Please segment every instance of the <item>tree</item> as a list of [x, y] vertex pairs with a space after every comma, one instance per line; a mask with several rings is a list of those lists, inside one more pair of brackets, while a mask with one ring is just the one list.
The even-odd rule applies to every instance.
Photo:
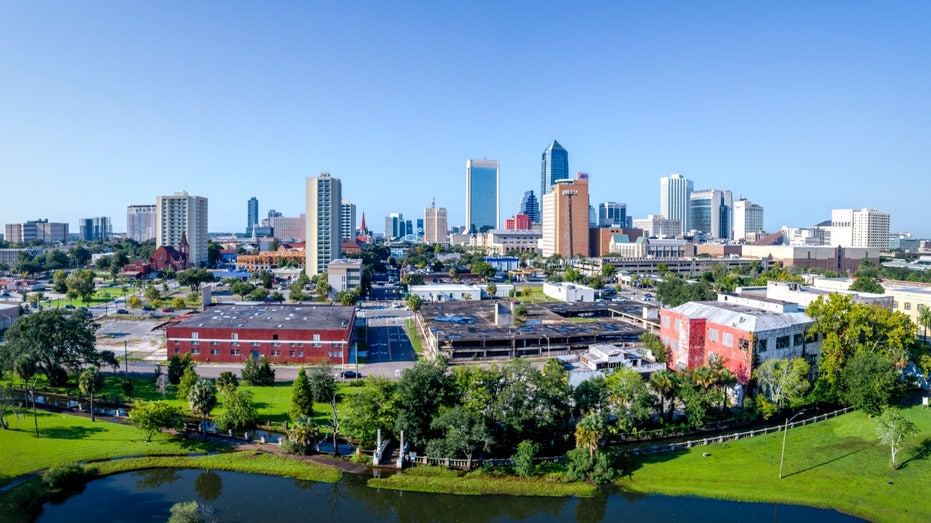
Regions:
[[672, 308], [691, 301], [708, 301], [717, 299], [717, 294], [712, 288], [710, 283], [704, 280], [693, 283], [691, 283], [675, 275], [668, 274], [665, 279], [656, 286], [656, 296], [658, 301], [662, 303], [665, 307]]
[[304, 368], [305, 367], [301, 367], [293, 384], [289, 412], [289, 417], [293, 420], [300, 416], [313, 416], [313, 393]]
[[67, 286], [69, 294], [73, 292], [73, 295], [78, 296], [85, 305], [90, 302], [96, 290], [94, 280], [95, 274], [92, 270], [84, 269], [80, 269], [71, 273], [67, 279]]
[[172, 307], [177, 309], [181, 309], [185, 307], [187, 302], [183, 299], [185, 298], [178, 297], [176, 297], [172, 299]]
[[239, 295], [242, 300], [246, 300], [247, 296], [251, 293], [256, 290], [256, 286], [251, 283], [237, 280], [237, 281], [230, 284], [229, 289], [230, 293], [234, 295]]
[[187, 399], [193, 414], [202, 416], [202, 426], [203, 440], [206, 441], [207, 418], [216, 405], [217, 401], [216, 391], [216, 387], [213, 381], [205, 378], [200, 378], [191, 387], [187, 395]]
[[196, 365], [191, 359], [189, 354], [185, 354], [183, 358], [177, 355], [173, 355], [169, 360], [167, 373], [168, 381], [175, 386], [179, 384], [182, 376], [187, 368], [192, 368]]
[[575, 429], [574, 434], [577, 447], [587, 449], [589, 453], [589, 457], [593, 458], [596, 449], [600, 447], [603, 440], [608, 432], [608, 425], [604, 415], [599, 413], [591, 413], [580, 420]]
[[[674, 411], [674, 399], [677, 388], [677, 382], [674, 373], [667, 369], [663, 369], [651, 374], [649, 381], [650, 388], [659, 396], [659, 402], [660, 410], [659, 414], [661, 419], [670, 419]], [[667, 401], [670, 407], [667, 412], [666, 408]]]
[[858, 276], [854, 282], [850, 285], [849, 290], [854, 291], [880, 294], [884, 294], [885, 290], [879, 282], [875, 278], [869, 277], [860, 277]]
[[336, 384], [331, 365], [327, 364], [311, 366], [307, 377], [312, 401], [318, 403], [330, 403], [336, 395]]
[[244, 389], [233, 389], [225, 393], [223, 400], [223, 409], [216, 417], [216, 425], [218, 429], [224, 431], [228, 430], [239, 431], [254, 427], [258, 420], [258, 414], [253, 402], [254, 397], [252, 392]]
[[216, 384], [219, 391], [224, 394], [238, 387], [239, 381], [234, 372], [226, 370], [220, 373], [216, 381]]
[[924, 328], [924, 337], [927, 341], [927, 335], [929, 327], [931, 327], [931, 308], [923, 305], [919, 305], [918, 324]]
[[79, 310], [47, 309], [17, 319], [7, 331], [5, 335], [5, 342], [0, 348], [0, 369], [9, 370], [22, 355], [29, 355], [34, 358], [38, 369], [45, 374], [52, 386], [63, 386], [67, 380], [67, 370], [76, 373], [85, 365], [98, 365], [103, 361], [103, 357], [96, 349], [95, 344], [96, 340], [95, 333], [99, 326], [91, 316]]
[[94, 402], [95, 394], [103, 388], [104, 382], [104, 378], [100, 373], [98, 367], [90, 366], [82, 371], [78, 381], [80, 390], [85, 394], [89, 395], [90, 399], [90, 407], [92, 418], [92, 422], [95, 421]]
[[810, 386], [808, 375], [810, 368], [809, 364], [802, 358], [795, 358], [791, 359], [771, 359], [763, 362], [754, 373], [755, 377], [763, 392], [775, 406], [779, 410], [787, 405], [800, 401]]
[[423, 303], [422, 299], [419, 295], [413, 294], [409, 294], [406, 298], [406, 302], [408, 307], [411, 311], [415, 312], [419, 311]]
[[170, 509], [170, 516], [167, 523], [204, 523], [206, 519], [202, 513], [201, 508], [197, 501], [192, 501], [186, 502], [179, 502], [174, 504]]
[[523, 477], [531, 477], [536, 471], [535, 460], [539, 452], [539, 445], [529, 440], [525, 440], [518, 444], [516, 454], [511, 458], [514, 465], [514, 470], [517, 475]]
[[288, 432], [288, 441], [292, 444], [295, 451], [300, 454], [307, 454], [310, 450], [318, 430], [313, 418], [306, 415], [301, 415], [292, 419], [292, 425]]
[[183, 422], [182, 413], [180, 407], [173, 406], [163, 401], [152, 401], [148, 402], [139, 400], [135, 403], [133, 408], [130, 412], [130, 419], [132, 423], [146, 434], [146, 442], [150, 442], [153, 435], [163, 429], [175, 429], [180, 430], [183, 426]]
[[250, 358], [246, 360], [241, 375], [243, 381], [252, 386], [262, 386], [273, 385], [275, 380], [275, 370], [271, 368], [270, 364], [267, 358], [263, 357], [259, 363], [254, 359]]
[[365, 378], [364, 386], [359, 392], [348, 397], [349, 409], [349, 414], [344, 423], [346, 432], [363, 448], [372, 448], [376, 443], [378, 429], [382, 429], [383, 434], [387, 439], [393, 430], [396, 419], [395, 403], [396, 399], [397, 382], [387, 378], [374, 376]]
[[162, 395], [163, 399], [166, 397], [169, 383], [168, 375], [164, 374], [160, 374], [156, 377], [155, 384], [156, 391]]
[[885, 356], [865, 350], [858, 350], [849, 360], [841, 373], [841, 377], [845, 386], [841, 394], [841, 399], [847, 404], [862, 410], [870, 414], [878, 414], [885, 406], [889, 405], [896, 392], [899, 372], [893, 364]]
[[654, 399], [648, 388], [642, 375], [634, 369], [627, 367], [620, 367], [606, 379], [606, 383], [611, 404], [611, 409], [618, 417], [618, 429], [624, 431], [631, 431], [651, 416], [654, 409], [653, 405]]
[[394, 429], [395, 434], [405, 433], [405, 440], [416, 446], [424, 446], [431, 437], [431, 422], [442, 406], [448, 405], [451, 400], [452, 382], [446, 375], [446, 363], [441, 359], [429, 362], [418, 362], [412, 367], [404, 370], [398, 383], [396, 404], [397, 412]]
[[131, 296], [126, 300], [127, 306], [131, 309], [139, 309], [142, 305], [142, 301], [140, 297], [136, 296]]
[[189, 286], [191, 290], [195, 292], [199, 290], [202, 284], [215, 281], [215, 277], [212, 272], [207, 269], [200, 268], [183, 271], [178, 273], [177, 276], [178, 285]]
[[486, 286], [486, 292], [490, 298], [494, 299], [496, 296], [497, 291], [497, 287], [495, 283], [493, 281], [489, 281]]
[[473, 457], [476, 452], [489, 450], [493, 442], [491, 433], [484, 420], [477, 414], [468, 410], [461, 405], [457, 405], [434, 418], [431, 424], [431, 428], [442, 433], [444, 438], [432, 440], [427, 446], [427, 454], [439, 457], [449, 457], [461, 455], [467, 459], [467, 470], [471, 470]]
[[483, 281], [487, 281], [489, 279], [494, 277], [496, 273], [496, 269], [492, 265], [487, 262], [483, 261], [479, 261], [471, 264], [471, 272], [476, 275], [482, 278]]
[[640, 337], [640, 340], [643, 344], [645, 349], [649, 350], [658, 363], [664, 363], [666, 360], [667, 350], [658, 336], [655, 335], [648, 332], [643, 332]]
[[599, 413], [607, 410], [609, 405], [608, 392], [605, 378], [601, 375], [597, 375], [578, 384], [573, 391], [573, 397], [575, 405], [575, 411], [576, 417], [581, 417], [588, 413], [594, 412]]
[[919, 431], [916, 425], [905, 417], [897, 409], [889, 408], [885, 408], [879, 417], [877, 430], [881, 443], [890, 445], [891, 455], [891, 467], [894, 471], [898, 468], [897, 455], [904, 439], [911, 435], [919, 433]]
[[186, 367], [177, 387], [177, 397], [182, 400], [187, 398], [192, 386], [200, 379], [193, 366]]

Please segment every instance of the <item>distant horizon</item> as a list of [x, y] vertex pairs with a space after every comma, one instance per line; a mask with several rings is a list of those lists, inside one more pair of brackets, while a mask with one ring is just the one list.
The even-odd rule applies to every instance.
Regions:
[[270, 6], [181, 2], [133, 3], [93, 0], [78, 4], [12, 3], [0, 19], [0, 57], [4, 64], [4, 82], [0, 84], [0, 197], [0, 224], [43, 218], [75, 226], [81, 218], [104, 216], [125, 231], [126, 206], [154, 203], [157, 196], [183, 191], [209, 199], [211, 229], [246, 232], [248, 198], [258, 198], [261, 218], [272, 208], [292, 217], [306, 211], [304, 180], [325, 171], [342, 180], [343, 195], [365, 213], [370, 229], [381, 231], [384, 217], [398, 212], [416, 220], [432, 202], [447, 209], [449, 225], [465, 225], [465, 161], [492, 158], [500, 162], [500, 216], [516, 214], [522, 193], [540, 188], [541, 153], [555, 139], [568, 151], [568, 173], [588, 172], [592, 202], [626, 202], [630, 217], [659, 214], [659, 178], [677, 173], [695, 182], [695, 188], [728, 190], [763, 207], [766, 231], [811, 226], [829, 218], [831, 209], [874, 208], [892, 215], [891, 230], [931, 239], [924, 192], [931, 174], [931, 67], [931, 3], [753, 4], [730, 2], [716, 4], [538, 3], [533, 8], [481, 0], [464, 4], [307, 3], [283, 0]]

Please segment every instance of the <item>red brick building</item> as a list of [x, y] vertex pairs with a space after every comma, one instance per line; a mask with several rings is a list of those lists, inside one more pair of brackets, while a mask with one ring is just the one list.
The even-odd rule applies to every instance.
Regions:
[[718, 302], [690, 302], [671, 309], [662, 309], [660, 315], [660, 338], [669, 351], [667, 363], [671, 369], [681, 371], [694, 369], [707, 363], [714, 353], [734, 375], [740, 384], [745, 385], [751, 378], [754, 367], [769, 359], [804, 357], [813, 364], [820, 352], [820, 341], [808, 338], [808, 331], [815, 322], [794, 304], [772, 300], [721, 294]]
[[190, 354], [195, 361], [214, 362], [242, 362], [249, 358], [258, 359], [266, 356], [271, 363], [320, 363], [343, 364], [349, 362], [354, 333], [355, 311], [353, 307], [297, 304], [265, 304], [261, 305], [217, 305], [167, 328], [166, 332], [168, 356]]

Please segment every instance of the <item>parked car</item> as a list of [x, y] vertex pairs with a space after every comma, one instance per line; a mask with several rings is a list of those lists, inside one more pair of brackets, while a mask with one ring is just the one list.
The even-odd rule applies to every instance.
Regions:
[[129, 311], [125, 309], [119, 309], [115, 312], [117, 312], [117, 314], [129, 314]]
[[150, 305], [146, 305], [141, 308], [145, 311], [153, 311], [156, 309], [152, 306]]
[[342, 377], [346, 379], [363, 378], [362, 374], [352, 370], [346, 370], [341, 373]]
[[174, 312], [176, 311], [172, 308], [164, 308], [163, 307], [162, 312], [169, 313]]
[[73, 309], [75, 308], [74, 305], [73, 305], [69, 303], [64, 306], [65, 309]]

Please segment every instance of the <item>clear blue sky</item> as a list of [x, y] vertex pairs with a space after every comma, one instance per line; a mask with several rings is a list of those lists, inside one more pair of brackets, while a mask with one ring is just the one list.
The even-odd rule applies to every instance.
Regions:
[[57, 2], [37, 1], [0, 3], [0, 223], [42, 218], [75, 224], [82, 217], [111, 216], [116, 232], [125, 230], [125, 206], [154, 202], [156, 195], [183, 190], [209, 198], [211, 231], [244, 232], [248, 197], [257, 196], [262, 216], [272, 207], [291, 217], [303, 211], [305, 178], [326, 170], [342, 180], [344, 195], [364, 211], [370, 228], [380, 232], [390, 211], [416, 220], [433, 199], [448, 210], [451, 225], [464, 223], [465, 165], [468, 158], [500, 159], [502, 218], [514, 213], [523, 190], [539, 190], [540, 154], [554, 137], [569, 150], [570, 172], [589, 172], [593, 201], [623, 201], [634, 218], [658, 212], [659, 177], [677, 172], [695, 181], [695, 188], [729, 189], [764, 206], [767, 230], [812, 224], [830, 217], [830, 209], [872, 207], [892, 213], [892, 228], [931, 238], [927, 216], [931, 161], [931, 2], [602, 2], [289, 2], [115, 1]]

